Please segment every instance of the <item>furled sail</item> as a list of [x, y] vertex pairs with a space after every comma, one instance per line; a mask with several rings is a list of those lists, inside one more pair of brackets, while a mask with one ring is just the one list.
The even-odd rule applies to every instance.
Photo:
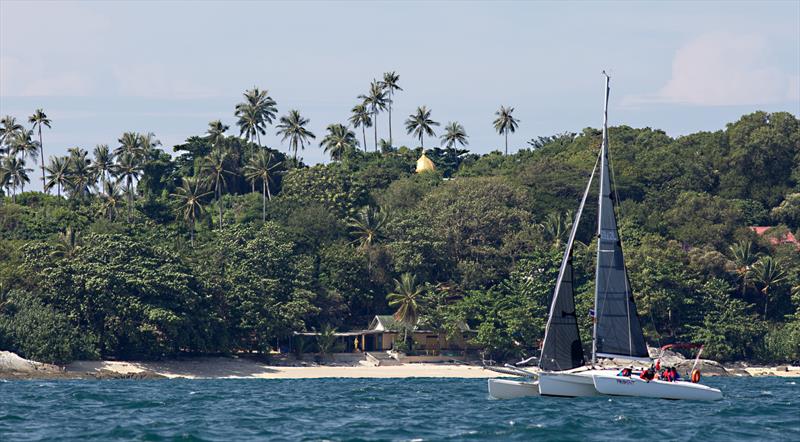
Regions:
[[574, 220], [563, 258], [551, 303], [539, 364], [540, 369], [553, 371], [566, 370], [584, 365], [584, 355], [577, 323], [577, 317], [574, 300], [574, 289], [572, 255], [574, 241], [581, 216], [597, 167], [596, 162]]
[[603, 134], [600, 163], [600, 181], [598, 227], [598, 244], [596, 268], [594, 340], [593, 345], [593, 361], [597, 357], [649, 358], [648, 352], [629, 283], [616, 221], [609, 170], [608, 148], [607, 111], [609, 88], [609, 80], [606, 75], [606, 87]]

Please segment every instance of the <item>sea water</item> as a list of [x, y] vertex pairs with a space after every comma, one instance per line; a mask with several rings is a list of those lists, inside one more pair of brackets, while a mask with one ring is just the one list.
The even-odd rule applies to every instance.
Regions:
[[488, 398], [485, 379], [384, 379], [230, 380], [0, 381], [0, 441], [53, 440], [199, 440], [396, 440], [400, 441], [455, 440], [631, 440], [640, 441], [689, 440], [711, 441], [754, 440], [800, 441], [800, 378], [705, 378], [704, 383], [722, 389], [726, 398], [716, 403], [609, 397], [571, 399], [538, 397], [502, 401]]

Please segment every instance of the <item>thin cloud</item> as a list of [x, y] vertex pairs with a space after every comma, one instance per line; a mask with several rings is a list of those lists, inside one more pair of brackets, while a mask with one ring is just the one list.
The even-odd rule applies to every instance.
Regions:
[[673, 60], [671, 79], [655, 94], [624, 97], [622, 104], [630, 106], [652, 103], [668, 103], [715, 106], [738, 105], [758, 105], [796, 101], [800, 100], [800, 77], [788, 74], [770, 63], [768, 56], [770, 46], [765, 38], [755, 35], [742, 35], [726, 33], [713, 33], [700, 36], [677, 50]]

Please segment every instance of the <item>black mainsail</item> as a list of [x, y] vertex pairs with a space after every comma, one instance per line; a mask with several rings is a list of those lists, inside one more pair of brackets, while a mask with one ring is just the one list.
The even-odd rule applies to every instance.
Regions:
[[608, 146], [607, 111], [609, 91], [609, 78], [606, 74], [606, 84], [603, 133], [600, 162], [600, 180], [598, 226], [598, 243], [596, 267], [594, 335], [592, 361], [598, 357], [617, 357], [631, 359], [645, 358], [649, 357], [629, 282], [616, 222], [609, 170]]
[[573, 264], [572, 259], [574, 240], [581, 217], [597, 167], [596, 162], [572, 225], [570, 234], [562, 261], [551, 304], [540, 358], [539, 367], [544, 370], [553, 371], [566, 370], [584, 365], [584, 355], [578, 327], [574, 298]]

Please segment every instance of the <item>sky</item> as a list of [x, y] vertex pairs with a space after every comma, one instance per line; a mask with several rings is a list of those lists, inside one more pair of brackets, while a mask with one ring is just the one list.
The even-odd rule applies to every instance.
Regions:
[[[602, 125], [603, 69], [612, 76], [609, 124], [659, 128], [673, 136], [719, 129], [754, 110], [800, 112], [800, 1], [722, 2], [410, 2], [106, 1], [68, 2], [0, 0], [0, 114], [23, 120], [42, 107], [54, 123], [44, 134], [45, 155], [63, 154], [74, 145], [90, 150], [100, 142], [114, 146], [124, 131], [154, 132], [168, 151], [188, 137], [205, 133], [210, 120], [221, 119], [237, 135], [233, 111], [245, 90], [254, 86], [270, 91], [281, 115], [295, 108], [312, 121], [310, 127], [320, 141], [328, 124], [346, 122], [359, 94], [367, 93], [370, 81], [388, 71], [397, 71], [403, 90], [396, 95], [393, 111], [394, 145], [418, 145], [403, 129], [403, 120], [419, 106], [426, 105], [441, 124], [456, 120], [466, 126], [471, 150], [482, 153], [502, 148], [502, 139], [493, 129], [494, 112], [502, 105], [513, 106], [521, 125], [509, 140], [511, 151], [524, 147], [531, 138]], [[328, 160], [315, 142], [300, 155], [310, 164]], [[286, 150], [272, 127], [263, 144]], [[378, 118], [379, 137], [388, 138], [388, 118], [384, 113]]]

